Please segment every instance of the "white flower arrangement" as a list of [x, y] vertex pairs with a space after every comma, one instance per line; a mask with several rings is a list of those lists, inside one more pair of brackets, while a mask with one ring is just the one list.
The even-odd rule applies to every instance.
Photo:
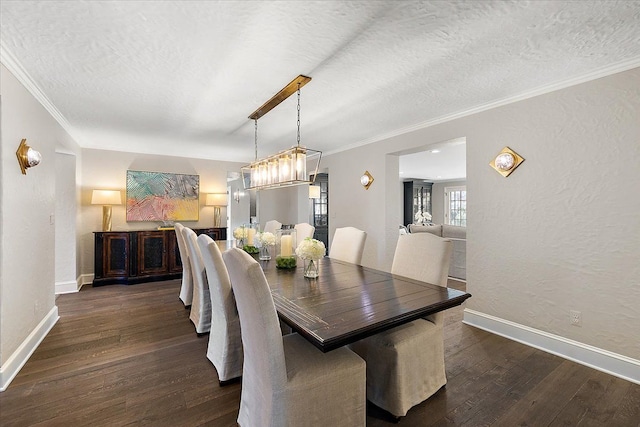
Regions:
[[317, 260], [325, 256], [326, 250], [324, 243], [321, 241], [307, 237], [299, 244], [295, 251], [296, 255], [302, 259], [313, 260]]
[[235, 239], [239, 240], [243, 240], [248, 238], [248, 233], [247, 228], [242, 226], [237, 228], [233, 231], [233, 235]]
[[257, 239], [262, 245], [267, 246], [271, 246], [275, 245], [276, 241], [275, 235], [273, 233], [269, 232], [263, 232], [258, 234], [257, 235]]
[[431, 222], [432, 218], [432, 215], [428, 212], [424, 212], [420, 210], [415, 214], [414, 218], [416, 224], [423, 224]]

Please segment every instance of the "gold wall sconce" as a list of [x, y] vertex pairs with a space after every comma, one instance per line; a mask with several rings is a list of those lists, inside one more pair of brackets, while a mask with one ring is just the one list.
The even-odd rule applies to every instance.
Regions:
[[221, 226], [221, 207], [227, 207], [227, 192], [223, 193], [210, 193], [206, 195], [205, 206], [213, 206], [214, 210], [214, 221], [213, 226], [216, 228]]
[[504, 147], [501, 151], [489, 164], [493, 168], [504, 177], [508, 177], [525, 159], [512, 150], [508, 147]]
[[370, 171], [365, 171], [365, 173], [361, 176], [360, 180], [361, 186], [362, 184], [367, 191], [369, 188], [372, 184], [374, 180], [373, 176], [368, 172]]
[[109, 190], [93, 190], [91, 204], [94, 205], [103, 205], [103, 214], [102, 231], [106, 232], [111, 231], [112, 205], [122, 205], [121, 192], [116, 190], [115, 191]]
[[26, 144], [26, 139], [22, 139], [16, 153], [21, 170], [22, 174], [26, 175], [26, 170], [39, 164], [42, 157], [40, 153], [32, 148]]

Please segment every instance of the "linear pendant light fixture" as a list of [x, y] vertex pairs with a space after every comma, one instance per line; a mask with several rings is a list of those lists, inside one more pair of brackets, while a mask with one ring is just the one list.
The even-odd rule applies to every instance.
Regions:
[[[252, 189], [261, 190], [313, 183], [317, 174], [322, 152], [310, 149], [300, 145], [300, 88], [310, 81], [311, 77], [299, 75], [269, 100], [249, 116], [255, 123], [255, 161], [241, 168], [245, 189]], [[298, 97], [297, 110], [297, 145], [262, 159], [258, 159], [257, 148], [257, 139], [258, 119], [296, 92]], [[312, 171], [312, 178], [308, 179], [307, 168], [309, 164]]]

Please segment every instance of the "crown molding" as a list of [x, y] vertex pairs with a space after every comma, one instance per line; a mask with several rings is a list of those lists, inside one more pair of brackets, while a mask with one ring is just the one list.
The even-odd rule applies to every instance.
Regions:
[[426, 128], [471, 115], [552, 92], [594, 80], [640, 67], [640, 57], [636, 58], [600, 68], [587, 73], [576, 76], [551, 84], [543, 86], [508, 97], [476, 106], [466, 110], [426, 121], [390, 132], [360, 141], [352, 144], [348, 144], [338, 149], [324, 152], [325, 157], [326, 156], [402, 135], [411, 132]]
[[60, 112], [39, 87], [18, 60], [6, 46], [0, 40], [0, 61], [16, 78], [52, 116], [68, 134], [77, 141], [74, 135], [74, 131], [64, 115]]

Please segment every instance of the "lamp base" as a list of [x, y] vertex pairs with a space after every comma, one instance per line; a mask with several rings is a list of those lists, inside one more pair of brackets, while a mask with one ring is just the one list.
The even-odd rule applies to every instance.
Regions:
[[110, 205], [104, 205], [103, 208], [103, 215], [102, 228], [103, 232], [106, 232], [111, 231], [112, 221], [111, 223], [112, 213], [112, 206]]

